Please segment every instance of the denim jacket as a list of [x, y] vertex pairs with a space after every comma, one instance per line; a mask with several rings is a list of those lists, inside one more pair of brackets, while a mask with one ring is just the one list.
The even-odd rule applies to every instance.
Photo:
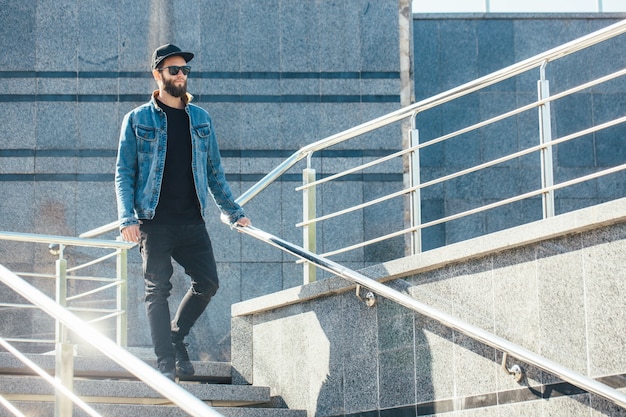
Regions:
[[[115, 175], [115, 183], [120, 229], [138, 223], [138, 219], [153, 219], [159, 198], [165, 163], [167, 140], [167, 125], [166, 114], [158, 105], [156, 98], [159, 92], [155, 90], [149, 102], [134, 109], [124, 117], [121, 129]], [[199, 106], [190, 104], [192, 96], [188, 94], [185, 103], [185, 111], [189, 114], [192, 145], [192, 171], [197, 195], [203, 217], [205, 217], [208, 199], [208, 191], [210, 191], [214, 201], [224, 216], [232, 223], [245, 215], [241, 206], [235, 202], [224, 174], [214, 129], [209, 114]]]

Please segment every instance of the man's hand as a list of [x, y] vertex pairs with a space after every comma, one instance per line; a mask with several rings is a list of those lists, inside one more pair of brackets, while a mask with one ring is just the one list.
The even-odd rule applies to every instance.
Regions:
[[237, 226], [244, 227], [251, 225], [251, 221], [250, 219], [246, 217], [241, 217], [243, 218], [239, 218], [235, 223]]
[[124, 240], [130, 242], [139, 242], [140, 236], [140, 234], [139, 225], [131, 225], [126, 227], [121, 230], [121, 234]]

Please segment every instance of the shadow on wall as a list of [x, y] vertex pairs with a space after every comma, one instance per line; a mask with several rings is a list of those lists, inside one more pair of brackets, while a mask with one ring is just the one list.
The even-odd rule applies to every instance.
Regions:
[[[374, 410], [413, 407], [419, 402], [432, 401], [434, 397], [430, 366], [432, 360], [429, 340], [423, 330], [418, 315], [394, 302], [378, 297], [374, 307], [369, 307], [351, 291], [339, 296], [316, 301], [310, 327], [308, 353], [315, 356], [310, 362], [324, 365], [325, 379], [321, 368], [311, 379], [308, 411], [316, 416], [336, 416], [353, 415]], [[411, 285], [399, 279], [390, 286], [405, 293]]]

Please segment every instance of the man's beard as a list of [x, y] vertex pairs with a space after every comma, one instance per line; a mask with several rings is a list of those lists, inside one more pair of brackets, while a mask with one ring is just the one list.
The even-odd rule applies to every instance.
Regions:
[[178, 86], [174, 85], [175, 79], [164, 80], [164, 91], [165, 91], [172, 96], [182, 98], [186, 95], [187, 91], [186, 87], [188, 86], [186, 80], [182, 86]]

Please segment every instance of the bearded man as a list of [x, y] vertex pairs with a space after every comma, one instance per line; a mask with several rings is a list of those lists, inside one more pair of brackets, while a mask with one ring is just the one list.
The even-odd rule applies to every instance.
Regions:
[[[170, 379], [192, 376], [195, 372], [183, 340], [218, 290], [219, 282], [212, 246], [205, 224], [205, 212], [210, 196], [232, 224], [244, 227], [251, 225], [241, 206], [235, 202], [223, 171], [213, 123], [207, 111], [191, 103], [192, 97], [187, 91], [187, 78], [191, 70], [189, 63], [195, 56], [170, 43], [156, 49], [152, 56], [152, 74], [158, 86], [150, 101], [126, 114], [123, 120], [120, 134], [115, 177], [115, 184], [120, 232], [125, 241], [138, 242], [142, 258], [146, 310], [159, 371]], [[171, 320], [168, 300], [172, 286], [170, 280], [173, 273], [172, 259], [182, 266], [189, 277], [191, 284], [176, 311], [175, 317]]]

